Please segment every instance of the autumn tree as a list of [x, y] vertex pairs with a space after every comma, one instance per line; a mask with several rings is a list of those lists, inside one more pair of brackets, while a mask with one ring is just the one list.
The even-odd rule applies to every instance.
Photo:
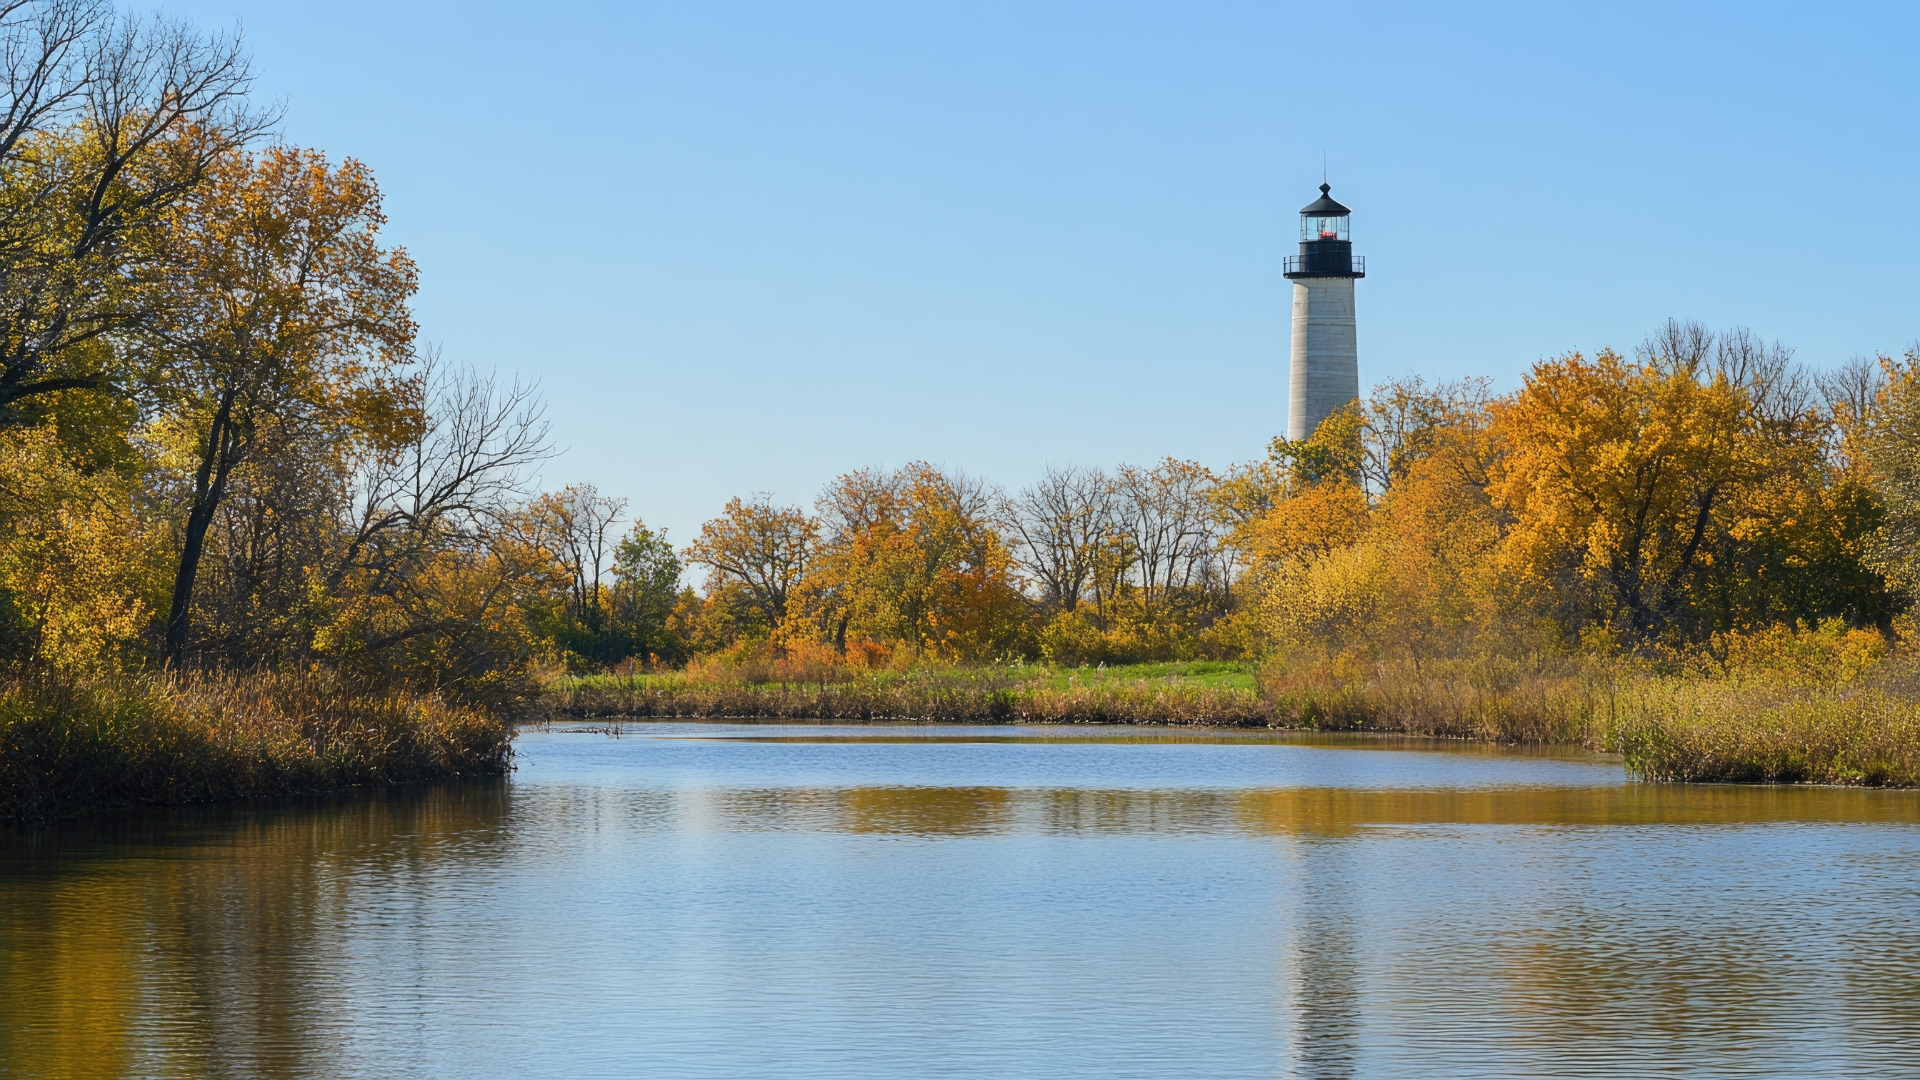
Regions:
[[1872, 512], [1848, 486], [1832, 455], [1833, 415], [1820, 409], [1812, 379], [1791, 363], [1791, 354], [1740, 331], [1718, 336], [1692, 324], [1670, 323], [1639, 349], [1633, 361], [1607, 350], [1590, 359], [1576, 353], [1536, 365], [1519, 393], [1492, 406], [1492, 433], [1503, 449], [1490, 486], [1495, 505], [1512, 520], [1503, 547], [1507, 567], [1574, 628], [1598, 622], [1636, 641], [1691, 640], [1745, 625], [1840, 616], [1871, 622], [1882, 605], [1873, 582], [1848, 571]]
[[1908, 598], [1920, 592], [1920, 351], [1910, 351], [1901, 359], [1882, 359], [1882, 376], [1876, 380], [1866, 372], [1856, 372], [1847, 390], [1854, 390], [1852, 405], [1856, 416], [1861, 417], [1858, 449], [1871, 470], [1873, 484], [1884, 503], [1884, 518], [1871, 538], [1865, 561]]
[[[1536, 365], [1514, 399], [1495, 405], [1495, 429], [1508, 451], [1491, 489], [1496, 503], [1516, 520], [1508, 536], [1508, 561], [1520, 578], [1573, 604], [1590, 603], [1599, 617], [1638, 637], [1657, 635], [1681, 617], [1716, 528], [1715, 512], [1725, 513], [1756, 477], [1749, 451], [1751, 430], [1744, 393], [1722, 376], [1704, 383], [1684, 365], [1637, 364], [1605, 349], [1590, 360], [1577, 352]], [[1582, 616], [1575, 606], [1566, 613], [1576, 621]]]
[[1228, 539], [1257, 567], [1276, 565], [1294, 559], [1321, 554], [1353, 542], [1364, 529], [1369, 503], [1363, 480], [1363, 464], [1367, 458], [1366, 420], [1356, 405], [1334, 410], [1306, 440], [1274, 439], [1265, 466], [1236, 473], [1233, 486], [1214, 493], [1215, 505], [1224, 504], [1234, 528]]
[[276, 117], [247, 103], [252, 68], [237, 35], [204, 35], [185, 23], [119, 16], [100, 0], [14, 0], [0, 4], [0, 427], [33, 421], [31, 405], [46, 395], [74, 389], [132, 394], [139, 364], [123, 351], [96, 347], [148, 315], [150, 295], [126, 288], [184, 240], [177, 212], [232, 153], [266, 131]]
[[791, 628], [804, 635], [820, 637], [844, 653], [850, 635], [896, 639], [899, 633], [898, 589], [883, 582], [890, 566], [910, 542], [903, 532], [908, 511], [905, 473], [869, 468], [843, 474], [827, 485], [815, 503], [823, 533], [813, 571], [801, 585], [799, 619]]
[[145, 277], [141, 335], [161, 358], [154, 391], [168, 409], [162, 430], [189, 454], [191, 471], [180, 555], [166, 631], [166, 657], [177, 664], [185, 655], [194, 588], [208, 531], [234, 473], [271, 429], [290, 424], [311, 425], [365, 440], [378, 450], [398, 449], [420, 425], [419, 384], [403, 370], [411, 360], [415, 325], [407, 304], [417, 283], [415, 267], [404, 251], [382, 247], [378, 233], [385, 222], [378, 189], [366, 167], [350, 159], [335, 168], [319, 152], [276, 146], [261, 154], [229, 152], [211, 166], [207, 180], [176, 208], [168, 227], [181, 238]]
[[774, 506], [769, 496], [760, 495], [750, 500], [730, 499], [721, 516], [705, 523], [686, 553], [688, 561], [704, 567], [711, 573], [710, 590], [734, 585], [742, 591], [769, 631], [780, 626], [787, 616], [790, 597], [812, 565], [819, 533], [819, 522], [797, 507]]
[[980, 479], [918, 461], [890, 474], [871, 469], [844, 475], [826, 488], [817, 505], [827, 526], [820, 557], [805, 591], [806, 603], [796, 614], [843, 649], [850, 639], [861, 638], [953, 659], [990, 657], [1008, 646], [1024, 614], [1024, 601], [1013, 582], [1011, 558], [995, 517], [1001, 494]]
[[166, 523], [145, 512], [139, 474], [130, 475], [77, 456], [61, 428], [52, 423], [0, 431], [0, 662], [34, 662], [57, 672], [74, 673], [140, 663], [144, 653], [142, 638], [156, 605], [164, 601]]

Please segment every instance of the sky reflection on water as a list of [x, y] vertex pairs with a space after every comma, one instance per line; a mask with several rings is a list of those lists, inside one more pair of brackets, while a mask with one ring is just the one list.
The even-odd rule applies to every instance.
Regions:
[[1630, 784], [1615, 761], [1468, 746], [1103, 729], [820, 728], [662, 724], [605, 733], [528, 732], [511, 780], [217, 807], [85, 823], [0, 840], [0, 1076], [1062, 1076], [1911, 1075], [1920, 1022], [1920, 794], [1896, 792]]

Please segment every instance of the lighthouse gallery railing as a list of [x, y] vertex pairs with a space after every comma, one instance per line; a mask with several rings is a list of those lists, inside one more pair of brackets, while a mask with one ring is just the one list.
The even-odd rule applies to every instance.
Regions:
[[[1308, 273], [1305, 257], [1294, 255], [1284, 257], [1284, 274], [1301, 274]], [[1351, 257], [1351, 274], [1362, 275], [1366, 274], [1365, 256], [1355, 255]], [[1324, 264], [1326, 257], [1322, 256], [1312, 259], [1317, 264]], [[1315, 265], [1312, 270], [1323, 270], [1323, 265]], [[1329, 273], [1329, 276], [1343, 276], [1342, 272]]]

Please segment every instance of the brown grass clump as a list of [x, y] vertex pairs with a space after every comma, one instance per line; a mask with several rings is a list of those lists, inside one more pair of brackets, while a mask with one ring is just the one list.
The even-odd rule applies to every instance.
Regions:
[[510, 757], [511, 726], [481, 710], [449, 703], [437, 694], [355, 687], [325, 674], [262, 674], [246, 675], [128, 676], [67, 683], [40, 676], [17, 676], [0, 683], [0, 819], [46, 819], [138, 805], [166, 804], [502, 773]]
[[1616, 739], [1630, 767], [1651, 781], [1779, 782], [1911, 787], [1920, 785], [1920, 705], [1909, 688], [1869, 685], [1842, 687], [1800, 687], [1762, 682], [1705, 682], [1674, 679], [1636, 686]]
[[1262, 669], [1259, 683], [1281, 726], [1337, 730], [1362, 730], [1514, 743], [1567, 743], [1599, 748], [1605, 744], [1616, 691], [1616, 674], [1609, 666], [1593, 663], [1515, 661], [1497, 657], [1466, 660], [1430, 660], [1418, 665], [1406, 661], [1354, 663], [1336, 660], [1278, 661]]

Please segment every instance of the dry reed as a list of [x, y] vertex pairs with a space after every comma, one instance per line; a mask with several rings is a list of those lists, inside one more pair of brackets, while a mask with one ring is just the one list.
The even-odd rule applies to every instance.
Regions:
[[1430, 660], [1420, 664], [1401, 662], [1278, 661], [1261, 670], [1261, 688], [1280, 726], [1336, 730], [1360, 730], [1514, 743], [1562, 743], [1601, 748], [1607, 743], [1619, 676], [1610, 666], [1593, 663], [1518, 661], [1495, 657], [1464, 660]]
[[502, 773], [510, 757], [511, 726], [478, 709], [452, 704], [435, 694], [355, 687], [323, 674], [194, 675], [190, 677], [124, 676], [75, 683], [25, 675], [0, 683], [0, 819], [45, 819], [140, 805], [166, 804]]
[[1630, 766], [1649, 781], [1778, 782], [1910, 787], [1920, 786], [1920, 706], [1910, 692], [1884, 685], [1797, 687], [1747, 681], [1710, 682], [1672, 679], [1649, 681], [1631, 689], [1616, 739]]

